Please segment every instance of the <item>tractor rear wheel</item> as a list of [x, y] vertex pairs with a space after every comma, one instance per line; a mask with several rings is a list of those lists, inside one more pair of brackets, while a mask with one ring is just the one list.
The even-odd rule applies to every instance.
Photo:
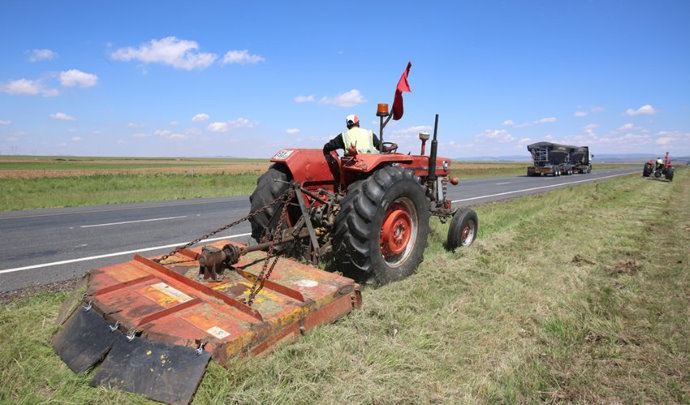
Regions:
[[[292, 177], [287, 167], [281, 164], [273, 164], [257, 181], [257, 185], [254, 191], [250, 196], [250, 212], [254, 212], [262, 208], [273, 201], [288, 190], [289, 186], [288, 182]], [[277, 202], [262, 212], [250, 218], [252, 237], [258, 242], [273, 231], [277, 225], [279, 219], [277, 214], [274, 219], [274, 214], [281, 211], [282, 203]]]
[[399, 280], [413, 274], [423, 259], [423, 253], [427, 243], [430, 213], [429, 203], [419, 179], [412, 171], [396, 166], [389, 166], [380, 169], [366, 179], [355, 182], [349, 186], [336, 221], [334, 236], [334, 244], [336, 261], [344, 263], [351, 271], [351, 276], [371, 280], [380, 285]]
[[674, 176], [674, 167], [668, 167], [666, 172], [665, 177], [667, 180], [672, 181]]
[[643, 170], [643, 177], [649, 177], [653, 170], [652, 165], [648, 163], [645, 163]]

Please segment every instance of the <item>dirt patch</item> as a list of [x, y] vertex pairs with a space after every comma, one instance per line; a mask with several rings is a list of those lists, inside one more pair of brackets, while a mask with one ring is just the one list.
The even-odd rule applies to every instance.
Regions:
[[[264, 173], [268, 168], [271, 162], [244, 162], [242, 163], [232, 163], [215, 166], [199, 166], [181, 167], [177, 166], [173, 167], [131, 168], [113, 169], [101, 169], [97, 168], [83, 169], [48, 169], [4, 170], [0, 171], [0, 178], [30, 178], [53, 177], [77, 177], [99, 175], [128, 174], [184, 174], [188, 175], [201, 174], [216, 174], [221, 173], [231, 175], [244, 173], [255, 174], [259, 174]], [[156, 162], [157, 166], [161, 163]]]
[[579, 266], [581, 266], [584, 264], [595, 265], [598, 263], [581, 255], [577, 253], [573, 258], [571, 262]]
[[63, 281], [40, 286], [29, 287], [22, 289], [5, 292], [0, 293], [0, 305], [5, 305], [17, 300], [30, 297], [40, 293], [48, 293], [69, 292], [73, 291], [80, 279], [79, 278], [71, 280]]
[[637, 261], [633, 259], [626, 261], [619, 261], [615, 266], [611, 267], [607, 267], [610, 274], [630, 274], [630, 275], [634, 274], [640, 270], [642, 266], [636, 262]]

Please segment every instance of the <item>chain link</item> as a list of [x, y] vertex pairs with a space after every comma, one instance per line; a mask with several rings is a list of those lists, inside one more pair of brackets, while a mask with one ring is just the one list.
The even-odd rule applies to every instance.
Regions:
[[[290, 200], [285, 197], [293, 193], [291, 186], [289, 189], [261, 208], [253, 212], [248, 215], [233, 222], [223, 226], [198, 238], [195, 239], [182, 246], [178, 246], [170, 252], [154, 260], [155, 262], [160, 263], [179, 252], [192, 246], [218, 233], [228, 229], [238, 224], [251, 219], [255, 216], [267, 210], [277, 202], [283, 199], [285, 203]], [[288, 204], [284, 204], [285, 207]]]
[[[269, 279], [273, 270], [277, 263], [279, 256], [273, 257], [275, 245], [280, 243], [282, 240], [282, 225], [286, 222], [288, 202], [294, 197], [294, 191], [293, 187], [290, 187], [286, 194], [282, 195], [285, 197], [280, 218], [278, 223], [271, 237], [271, 241], [275, 242], [277, 239], [277, 243], [273, 243], [269, 246], [265, 260], [261, 271], [254, 282], [247, 297], [246, 304], [251, 307], [256, 296], [263, 287], [264, 285], [264, 281]], [[272, 256], [273, 260], [269, 268], [268, 264]]]

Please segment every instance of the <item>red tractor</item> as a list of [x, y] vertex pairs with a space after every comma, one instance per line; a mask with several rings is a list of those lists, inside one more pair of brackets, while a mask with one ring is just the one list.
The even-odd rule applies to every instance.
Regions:
[[669, 158], [669, 154], [667, 151], [665, 157], [662, 161], [660, 157], [656, 161], [650, 160], [645, 163], [643, 170], [643, 176], [648, 177], [652, 174], [656, 179], [660, 179], [663, 175], [667, 181], [672, 181], [674, 176], [674, 168]]
[[[425, 155], [425, 143], [430, 137], [428, 133], [420, 133], [421, 153], [416, 155], [398, 153], [397, 148], [382, 154], [362, 154], [340, 157], [334, 152], [325, 155], [321, 149], [282, 149], [271, 158], [273, 165], [258, 179], [256, 188], [250, 197], [252, 213], [259, 212], [250, 218], [253, 238], [262, 246], [276, 246], [275, 235], [282, 241], [291, 241], [298, 254], [306, 254], [314, 263], [328, 256], [337, 269], [356, 279], [382, 284], [401, 279], [413, 274], [422, 260], [428, 237], [430, 216], [438, 216], [442, 222], [452, 217], [447, 242], [448, 249], [471, 245], [477, 235], [478, 221], [476, 213], [468, 208], [453, 209], [447, 197], [447, 183], [458, 185], [458, 179], [450, 177], [450, 158], [437, 157], [437, 139], [438, 115], [436, 117], [430, 155]], [[383, 129], [390, 119], [387, 105], [381, 104], [377, 114], [381, 119], [380, 131], [382, 144], [391, 145], [383, 142]], [[282, 198], [287, 192], [290, 198]]]

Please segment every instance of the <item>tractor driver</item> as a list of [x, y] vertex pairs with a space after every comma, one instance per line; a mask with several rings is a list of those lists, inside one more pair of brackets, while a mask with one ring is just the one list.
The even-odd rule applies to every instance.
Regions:
[[656, 167], [660, 167], [664, 165], [664, 160], [660, 157], [658, 157], [656, 161]]
[[360, 128], [360, 123], [357, 115], [351, 114], [346, 117], [347, 130], [339, 134], [324, 145], [323, 149], [324, 155], [330, 155], [330, 152], [340, 148], [344, 150], [345, 156], [352, 156], [361, 153], [378, 153], [382, 150], [386, 152], [398, 147], [394, 144], [390, 146], [382, 147], [380, 140], [373, 131]]

